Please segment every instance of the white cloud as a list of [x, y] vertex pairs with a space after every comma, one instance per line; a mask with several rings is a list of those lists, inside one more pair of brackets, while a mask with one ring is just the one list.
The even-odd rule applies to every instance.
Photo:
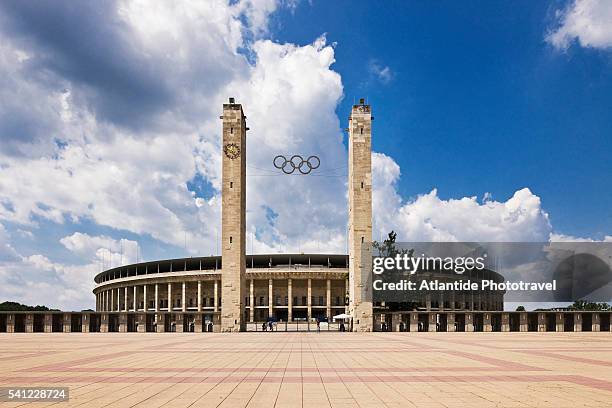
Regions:
[[562, 50], [567, 49], [574, 40], [577, 40], [581, 46], [585, 47], [602, 48], [607, 48], [612, 47], [612, 2], [605, 0], [576, 0], [565, 9], [557, 11], [557, 17], [560, 25], [546, 36], [546, 40], [555, 47]]
[[384, 84], [391, 82], [395, 75], [389, 66], [383, 65], [379, 61], [375, 60], [371, 60], [368, 66], [370, 73], [374, 75], [378, 80]]
[[396, 163], [386, 155], [373, 154], [374, 204], [374, 239], [385, 238], [388, 231], [395, 230], [398, 234], [398, 241], [452, 241], [489, 242], [547, 242], [552, 228], [547, 213], [542, 209], [540, 199], [526, 188], [516, 191], [510, 199], [501, 202], [488, 199], [480, 205], [475, 196], [444, 200], [439, 198], [436, 188], [427, 194], [423, 194], [410, 201], [403, 202], [397, 193], [395, 185], [399, 177], [400, 171]]

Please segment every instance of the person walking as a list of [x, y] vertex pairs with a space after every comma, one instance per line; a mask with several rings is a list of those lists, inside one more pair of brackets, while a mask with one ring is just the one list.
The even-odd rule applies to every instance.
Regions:
[[317, 332], [320, 333], [320, 320], [318, 319], [316, 320], [317, 326]]

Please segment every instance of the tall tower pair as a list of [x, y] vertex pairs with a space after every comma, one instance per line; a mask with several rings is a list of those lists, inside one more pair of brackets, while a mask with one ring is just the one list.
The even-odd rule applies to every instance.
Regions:
[[[229, 103], [223, 105], [223, 148], [222, 171], [222, 287], [221, 332], [245, 331], [244, 304], [246, 289], [245, 273], [246, 269], [246, 130], [246, 118], [240, 105], [230, 98]], [[365, 274], [366, 262], [371, 262], [372, 220], [372, 187], [371, 142], [372, 118], [370, 106], [362, 98], [359, 104], [353, 106], [349, 120], [349, 237], [349, 309], [353, 319], [353, 331], [371, 331], [373, 323], [372, 313], [371, 290]]]

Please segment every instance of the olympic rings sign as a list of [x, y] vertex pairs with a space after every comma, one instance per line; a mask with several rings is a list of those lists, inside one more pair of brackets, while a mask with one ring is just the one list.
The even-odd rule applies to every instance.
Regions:
[[277, 155], [273, 160], [273, 164], [275, 168], [280, 169], [286, 174], [292, 174], [297, 169], [300, 173], [305, 175], [310, 173], [312, 170], [317, 169], [320, 165], [320, 160], [318, 156], [313, 155], [305, 159], [300, 155], [294, 155], [288, 159], [282, 155]]

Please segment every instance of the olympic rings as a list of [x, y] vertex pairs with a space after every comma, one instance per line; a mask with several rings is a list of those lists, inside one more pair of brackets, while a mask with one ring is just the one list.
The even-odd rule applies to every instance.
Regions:
[[286, 174], [292, 174], [297, 169], [300, 173], [304, 175], [309, 174], [312, 170], [317, 169], [320, 165], [320, 160], [318, 156], [311, 155], [305, 161], [301, 155], [294, 155], [288, 159], [282, 155], [277, 155], [273, 160], [273, 164], [275, 168], [282, 170]]

